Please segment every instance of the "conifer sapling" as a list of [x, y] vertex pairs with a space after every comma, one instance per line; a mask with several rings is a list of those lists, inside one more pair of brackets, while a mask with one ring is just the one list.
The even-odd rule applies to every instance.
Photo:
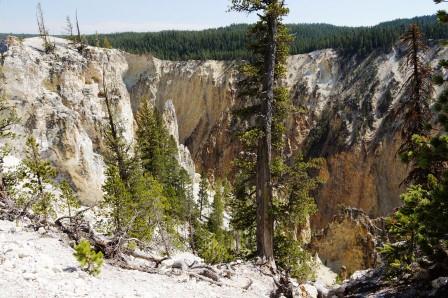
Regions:
[[81, 240], [78, 245], [75, 246], [75, 250], [74, 255], [80, 264], [81, 268], [85, 271], [89, 273], [90, 275], [97, 276], [101, 273], [101, 269], [103, 265], [104, 261], [102, 252], [95, 252], [92, 248], [90, 242], [86, 240]]

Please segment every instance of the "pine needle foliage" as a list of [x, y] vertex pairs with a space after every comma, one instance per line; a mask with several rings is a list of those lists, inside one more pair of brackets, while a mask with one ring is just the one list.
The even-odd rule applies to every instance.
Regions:
[[[12, 126], [18, 122], [19, 120], [15, 108], [9, 104], [6, 97], [3, 93], [1, 89], [0, 90], [0, 138], [3, 139], [8, 138], [12, 138], [16, 135], [11, 131]], [[0, 74], [1, 76], [1, 71]]]
[[215, 194], [213, 200], [212, 207], [212, 211], [209, 217], [208, 224], [207, 222], [209, 231], [219, 236], [219, 235], [223, 233], [224, 217], [225, 206], [224, 205], [224, 195], [225, 197], [224, 189], [221, 183], [218, 183], [215, 187]]
[[170, 203], [170, 209], [166, 211], [175, 219], [182, 221], [189, 221], [193, 213], [193, 206], [195, 205], [192, 198], [191, 183], [188, 173], [180, 166], [178, 159], [178, 151], [176, 141], [169, 133], [164, 122], [162, 115], [145, 100], [143, 100], [136, 118], [138, 128], [136, 133], [137, 137], [137, 148], [144, 172], [150, 174], [162, 184], [164, 194]]
[[[424, 135], [414, 134], [411, 139], [411, 147], [403, 154], [405, 162], [412, 164], [414, 172], [419, 172], [419, 179], [413, 179], [414, 184], [410, 185], [407, 190], [402, 196], [403, 205], [393, 215], [388, 218], [389, 230], [395, 239], [395, 243], [387, 243], [381, 251], [385, 257], [390, 275], [399, 275], [405, 272], [411, 272], [411, 264], [425, 259], [425, 262], [438, 263], [446, 267], [446, 248], [448, 244], [448, 227], [446, 220], [448, 213], [448, 123], [447, 119], [448, 105], [448, 92], [445, 85], [445, 89], [440, 95], [435, 106], [435, 110], [438, 114], [437, 129], [433, 130], [432, 135]], [[448, 23], [445, 11], [439, 11], [438, 15], [441, 22]], [[439, 84], [445, 84], [443, 77], [436, 75], [435, 82]], [[447, 61], [440, 61], [440, 67], [448, 69]], [[436, 3], [444, 2], [435, 0]]]
[[[429, 133], [428, 129], [431, 116], [429, 106], [429, 102], [433, 93], [432, 71], [429, 66], [425, 61], [425, 55], [429, 49], [425, 39], [420, 29], [417, 24], [412, 24], [401, 38], [400, 41], [403, 48], [406, 61], [403, 71], [407, 79], [402, 87], [408, 90], [404, 105], [404, 115], [405, 123], [402, 129], [402, 137], [404, 141], [398, 152], [402, 155], [412, 147], [412, 136], [416, 134], [425, 135]], [[412, 172], [408, 180], [418, 179], [418, 172]]]
[[59, 188], [61, 192], [60, 196], [64, 204], [64, 205], [68, 212], [68, 215], [71, 220], [72, 214], [72, 210], [75, 209], [80, 208], [81, 205], [79, 200], [73, 189], [69, 183], [65, 180], [64, 180], [59, 184]]
[[[237, 199], [247, 200], [246, 194], [254, 194], [256, 203], [256, 227], [257, 253], [259, 257], [272, 263], [274, 259], [273, 252], [273, 238], [274, 220], [272, 216], [273, 186], [278, 178], [276, 170], [283, 167], [282, 148], [283, 148], [285, 127], [284, 122], [289, 100], [288, 91], [279, 83], [286, 73], [286, 60], [288, 53], [288, 46], [292, 39], [282, 21], [283, 17], [289, 13], [284, 1], [268, 0], [263, 1], [241, 0], [233, 0], [231, 8], [236, 11], [250, 13], [257, 12], [260, 20], [249, 30], [249, 49], [253, 55], [250, 61], [242, 66], [240, 70], [242, 79], [238, 83], [238, 96], [241, 102], [240, 108], [237, 112], [243, 127], [247, 128], [240, 133], [241, 143], [245, 145], [244, 152], [236, 164], [247, 170], [247, 174], [237, 173], [244, 176], [243, 180], [237, 179], [242, 185], [237, 187]], [[242, 193], [243, 197], [239, 197]]]
[[145, 174], [139, 154], [133, 153], [132, 146], [125, 140], [122, 126], [117, 119], [113, 104], [118, 98], [118, 93], [114, 91], [108, 91], [105, 82], [103, 94], [107, 111], [107, 125], [105, 129], [105, 144], [106, 180], [103, 186], [104, 196], [102, 204], [103, 210], [111, 221], [108, 230], [115, 238], [123, 240], [118, 246], [124, 246], [129, 239], [135, 238], [144, 243], [149, 243], [152, 239], [154, 229], [159, 226], [162, 219], [163, 210], [169, 208], [168, 200], [164, 194], [162, 185], [149, 173]]
[[[298, 240], [298, 233], [311, 215], [318, 211], [312, 194], [324, 181], [318, 177], [318, 173], [324, 161], [318, 159], [307, 160], [299, 154], [291, 157], [285, 154], [284, 146], [286, 138], [285, 131], [285, 120], [291, 111], [291, 107], [289, 90], [282, 85], [282, 80], [286, 73], [286, 60], [288, 53], [288, 47], [293, 40], [286, 27], [280, 21], [275, 35], [276, 51], [276, 62], [274, 72], [274, 93], [272, 125], [272, 160], [271, 169], [273, 193], [272, 207], [269, 211], [273, 218], [274, 224], [274, 256], [276, 263], [296, 277], [303, 278], [312, 274], [311, 265], [311, 255], [302, 248], [302, 244]], [[231, 214], [231, 226], [241, 234], [241, 251], [247, 252], [246, 257], [254, 256], [255, 252], [257, 220], [256, 179], [260, 140], [265, 136], [263, 101], [265, 97], [265, 65], [269, 42], [267, 34], [269, 18], [271, 14], [281, 18], [289, 12], [282, 1], [232, 1], [233, 8], [238, 11], [254, 12], [264, 8], [263, 13], [259, 13], [260, 19], [249, 31], [249, 49], [252, 55], [249, 63], [243, 65], [240, 70], [241, 78], [238, 83], [238, 96], [240, 100], [240, 108], [234, 112], [242, 127], [246, 128], [239, 133], [240, 139], [243, 149], [235, 163], [237, 170], [234, 189], [234, 196], [229, 202]]]
[[4, 166], [4, 157], [10, 153], [11, 149], [8, 143], [9, 140], [14, 138], [15, 136], [11, 129], [12, 129], [13, 125], [17, 124], [19, 120], [14, 107], [9, 104], [6, 97], [3, 92], [2, 70], [0, 65], [0, 139], [6, 142], [0, 148], [0, 190], [6, 192], [11, 189], [11, 185], [7, 185], [10, 180], [12, 179], [11, 175], [5, 173], [3, 168]]
[[[247, 42], [246, 34], [249, 24], [236, 24], [225, 27], [209, 29], [198, 31], [169, 31], [137, 33], [133, 32], [106, 34], [99, 37], [107, 36], [114, 48], [118, 48], [132, 53], [143, 54], [151, 54], [161, 59], [178, 61], [193, 60], [249, 60], [252, 56], [245, 46]], [[374, 53], [389, 53], [396, 44], [400, 37], [412, 23], [418, 24], [428, 39], [437, 40], [448, 37], [448, 33], [445, 27], [437, 22], [436, 17], [432, 16], [424, 16], [410, 19], [402, 19], [386, 22], [370, 27], [356, 27], [336, 26], [328, 24], [288, 24], [287, 28], [293, 35], [297, 37], [291, 45], [290, 50], [290, 55], [305, 54], [317, 50], [327, 49], [331, 48], [348, 57], [353, 56], [364, 57]], [[95, 45], [96, 41], [96, 35], [89, 35], [88, 39], [90, 44]]]
[[199, 185], [199, 191], [198, 195], [199, 203], [198, 201], [199, 207], [199, 216], [201, 220], [203, 215], [203, 210], [208, 207], [209, 203], [209, 183], [207, 177], [205, 173], [202, 173], [201, 178]]
[[102, 41], [102, 47], [107, 49], [111, 49], [112, 47], [112, 45], [107, 37], [105, 36]]
[[86, 240], [82, 240], [74, 247], [75, 251], [73, 254], [80, 264], [81, 268], [85, 271], [94, 276], [98, 276], [101, 272], [102, 267], [104, 262], [102, 252], [95, 252], [92, 248], [90, 242]]
[[56, 176], [56, 171], [49, 161], [42, 158], [38, 144], [33, 136], [29, 136], [26, 142], [25, 158], [23, 160], [18, 172], [19, 181], [22, 181], [21, 191], [17, 193], [16, 199], [18, 204], [23, 207], [23, 212], [27, 211], [31, 207], [34, 213], [42, 216], [46, 222], [50, 217], [55, 215], [54, 205], [55, 197], [54, 193], [50, 190], [48, 186], [54, 184], [54, 179]]

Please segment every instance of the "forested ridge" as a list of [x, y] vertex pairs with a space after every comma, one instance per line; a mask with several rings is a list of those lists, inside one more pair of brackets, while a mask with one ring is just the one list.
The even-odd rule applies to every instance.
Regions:
[[[98, 40], [102, 40], [106, 36], [114, 48], [118, 48], [133, 53], [150, 53], [161, 59], [178, 60], [196, 59], [201, 60], [213, 59], [218, 60], [228, 60], [245, 58], [249, 56], [246, 48], [248, 24], [239, 24], [225, 27], [200, 31], [170, 31], [139, 33], [130, 32], [100, 35]], [[287, 24], [288, 31], [296, 38], [290, 47], [290, 54], [300, 54], [327, 48], [333, 48], [348, 54], [355, 54], [366, 55], [375, 50], [388, 51], [411, 23], [417, 23], [421, 28], [425, 36], [429, 39], [440, 39], [448, 37], [448, 31], [445, 24], [438, 23], [435, 16], [424, 16], [411, 19], [401, 19], [382, 23], [372, 27], [345, 27], [326, 24]], [[87, 38], [91, 44], [95, 44], [96, 36], [92, 35]]]
[[[249, 57], [246, 47], [248, 24], [236, 24], [230, 26], [199, 31], [176, 31], [146, 32], [142, 33], [130, 32], [93, 35], [85, 36], [91, 45], [96, 45], [98, 40], [103, 41], [105, 36], [113, 47], [137, 54], [149, 53], [161, 59], [174, 60], [223, 60], [244, 59]], [[388, 51], [405, 31], [412, 22], [418, 24], [427, 39], [441, 39], [448, 38], [448, 31], [445, 24], [438, 23], [435, 16], [423, 16], [410, 19], [400, 19], [383, 23], [370, 27], [353, 27], [337, 26], [326, 24], [288, 24], [287, 28], [295, 38], [290, 47], [290, 54], [302, 54], [321, 49], [332, 48], [350, 55], [356, 54], [363, 55], [369, 54], [374, 50]], [[9, 35], [0, 32], [0, 40]], [[17, 36], [24, 38], [32, 36], [21, 34]]]

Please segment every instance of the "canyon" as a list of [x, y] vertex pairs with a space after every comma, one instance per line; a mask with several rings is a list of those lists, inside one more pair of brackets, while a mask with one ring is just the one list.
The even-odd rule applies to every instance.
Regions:
[[[164, 113], [168, 128], [178, 141], [181, 162], [195, 180], [198, 173], [207, 173], [216, 177], [232, 177], [232, 162], [240, 150], [236, 133], [238, 126], [232, 112], [238, 105], [236, 86], [239, 63], [234, 61], [164, 61], [148, 55], [136, 55], [117, 50], [89, 47], [81, 54], [65, 40], [55, 38], [56, 50], [51, 54], [44, 53], [40, 38], [19, 39], [11, 37], [7, 40], [8, 49], [1, 55], [0, 86], [6, 96], [15, 107], [21, 121], [13, 129], [17, 136], [10, 142], [13, 150], [5, 160], [7, 166], [12, 166], [22, 158], [26, 135], [33, 134], [38, 141], [45, 157], [49, 158], [58, 170], [60, 179], [68, 179], [78, 192], [83, 202], [90, 205], [102, 197], [101, 187], [104, 180], [104, 164], [102, 154], [105, 104], [100, 92], [106, 83], [116, 94], [114, 109], [128, 143], [132, 143], [136, 126], [134, 118], [142, 101], [147, 100]], [[346, 57], [330, 49], [289, 57], [287, 78], [283, 83], [289, 87], [294, 108], [287, 120], [288, 134], [287, 151], [290, 155], [300, 151], [307, 157], [324, 157], [325, 165], [320, 174], [328, 179], [316, 195], [319, 213], [312, 221], [312, 227], [317, 230], [327, 225], [342, 207], [360, 208], [373, 218], [387, 215], [400, 204], [399, 194], [404, 190], [400, 185], [409, 170], [395, 155], [400, 145], [403, 106], [406, 98], [404, 60], [399, 48], [395, 48], [389, 53], [373, 53], [366, 57]], [[433, 44], [426, 58], [436, 67], [439, 60], [448, 57], [446, 49]]]

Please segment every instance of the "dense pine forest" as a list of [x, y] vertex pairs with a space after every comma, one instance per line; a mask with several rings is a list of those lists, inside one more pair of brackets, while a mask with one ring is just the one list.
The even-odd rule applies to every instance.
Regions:
[[[102, 44], [106, 38], [112, 47], [139, 54], [149, 53], [161, 59], [174, 60], [206, 60], [211, 59], [220, 60], [244, 59], [249, 57], [246, 47], [248, 24], [238, 24], [225, 27], [196, 31], [169, 31], [138, 33], [134, 32], [120, 33], [114, 33], [103, 35], [91, 35], [85, 36], [91, 45], [97, 45], [97, 39]], [[424, 16], [410, 19], [400, 19], [383, 23], [370, 27], [348, 27], [325, 24], [291, 24], [287, 25], [289, 31], [295, 38], [290, 47], [290, 54], [301, 54], [321, 49], [332, 48], [349, 55], [357, 54], [363, 56], [377, 50], [388, 51], [405, 31], [412, 22], [418, 24], [427, 39], [443, 39], [448, 37], [448, 31], [445, 24], [438, 23], [435, 16]], [[9, 35], [0, 32], [0, 40]], [[18, 37], [27, 37], [32, 36], [22, 34]]]
[[[235, 59], [248, 58], [248, 53], [246, 46], [246, 33], [249, 25], [240, 24], [221, 28], [198, 31], [169, 31], [142, 33], [119, 33], [106, 35], [113, 47], [134, 53], [150, 53], [161, 59], [175, 60], [202, 59], [230, 60]], [[448, 32], [445, 25], [438, 23], [435, 16], [424, 16], [411, 19], [401, 19], [384, 23], [371, 27], [344, 27], [325, 24], [291, 24], [287, 25], [290, 33], [296, 37], [290, 48], [290, 54], [297, 54], [306, 53], [316, 50], [327, 48], [333, 48], [350, 55], [355, 54], [366, 55], [375, 50], [387, 51], [395, 43], [411, 23], [416, 23], [421, 27], [424, 34], [428, 39], [440, 39], [448, 37]], [[91, 44], [95, 44], [96, 36], [92, 35], [87, 37]], [[103, 40], [105, 36], [100, 34], [99, 39]]]

